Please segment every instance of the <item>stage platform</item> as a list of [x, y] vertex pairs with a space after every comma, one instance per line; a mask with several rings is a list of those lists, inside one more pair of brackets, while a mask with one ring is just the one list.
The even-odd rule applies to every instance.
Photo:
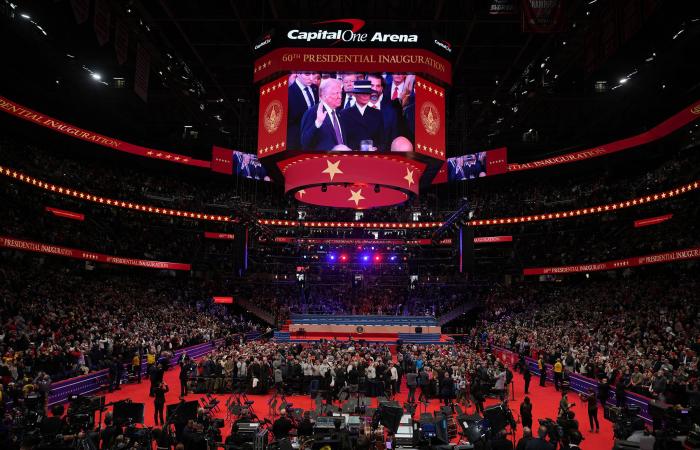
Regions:
[[451, 337], [437, 333], [435, 334], [411, 334], [407, 335], [399, 334], [348, 333], [310, 333], [300, 334], [287, 331], [275, 331], [273, 339], [278, 342], [306, 343], [317, 342], [323, 339], [330, 340], [348, 341], [351, 336], [353, 340], [358, 341], [362, 340], [371, 343], [378, 343], [390, 345], [396, 345], [399, 340], [406, 344], [432, 344], [439, 345], [452, 344], [454, 341]]
[[393, 344], [400, 340], [405, 343], [432, 344], [447, 344], [452, 342], [451, 337], [441, 335], [441, 328], [434, 317], [426, 316], [351, 315], [292, 314], [290, 318], [274, 336], [275, 341], [300, 343], [315, 342], [323, 339], [330, 340], [334, 339], [346, 341], [351, 338], [356, 341], [363, 340], [367, 342]]

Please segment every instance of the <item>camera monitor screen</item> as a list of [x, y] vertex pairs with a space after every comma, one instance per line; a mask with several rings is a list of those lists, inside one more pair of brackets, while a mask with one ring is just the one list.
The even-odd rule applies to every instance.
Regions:
[[258, 160], [257, 155], [237, 151], [233, 151], [233, 165], [234, 173], [238, 176], [258, 180], [271, 181], [267, 174], [266, 170]]
[[468, 180], [507, 172], [507, 150], [503, 148], [462, 155], [457, 157], [448, 158], [447, 163], [447, 176], [449, 182]]

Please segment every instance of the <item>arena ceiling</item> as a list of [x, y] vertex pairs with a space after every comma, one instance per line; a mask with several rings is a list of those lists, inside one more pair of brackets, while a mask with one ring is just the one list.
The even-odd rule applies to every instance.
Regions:
[[[520, 14], [493, 15], [490, 1], [346, 0], [342, 1], [216, 0], [197, 2], [158, 0], [108, 1], [115, 15], [127, 21], [133, 33], [146, 42], [154, 54], [147, 106], [127, 88], [99, 94], [101, 103], [83, 108], [87, 125], [98, 120], [100, 108], [114, 110], [108, 117], [116, 133], [193, 149], [182, 140], [183, 124], [197, 127], [202, 148], [193, 151], [208, 154], [211, 142], [249, 151], [255, 148], [257, 121], [257, 97], [252, 81], [253, 56], [250, 43], [267, 30], [287, 28], [333, 18], [355, 17], [364, 19], [370, 28], [434, 31], [453, 44], [454, 83], [448, 102], [448, 152], [456, 155], [468, 149], [508, 145], [512, 156], [521, 160], [567, 148], [599, 143], [644, 129], [696, 99], [700, 77], [700, 26], [697, 1], [680, 6], [655, 0], [618, 2], [595, 0], [567, 2], [565, 32], [541, 34], [523, 32]], [[3, 84], [13, 83], [17, 88], [3, 90], [8, 96], [23, 86], [45, 86], [58, 80], [72, 87], [68, 93], [53, 85], [47, 94], [36, 88], [35, 104], [49, 101], [73, 108], [75, 96], [94, 96], [94, 88], [77, 87], [72, 80], [81, 71], [64, 58], [67, 51], [112, 77], [133, 77], [134, 56], [121, 66], [116, 63], [112, 45], [98, 46], [91, 24], [76, 25], [69, 1], [43, 2], [17, 0], [14, 15], [25, 9], [49, 33], [46, 37], [22, 28], [25, 24], [17, 18], [3, 36], [3, 49], [21, 62], [3, 75]], [[591, 53], [591, 42], [614, 17], [616, 47]], [[625, 5], [634, 3], [645, 14], [636, 33], [626, 33]], [[31, 94], [19, 93], [19, 97], [32, 101]], [[11, 12], [5, 1], [5, 15]]]

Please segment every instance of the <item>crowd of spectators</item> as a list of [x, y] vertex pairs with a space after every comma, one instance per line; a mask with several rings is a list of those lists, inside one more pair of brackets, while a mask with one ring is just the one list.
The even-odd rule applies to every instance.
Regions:
[[0, 378], [4, 387], [45, 373], [54, 381], [109, 367], [114, 361], [130, 363], [135, 355], [144, 358], [148, 354], [155, 355], [260, 327], [258, 323], [211, 303], [211, 297], [206, 297], [200, 284], [186, 280], [155, 278], [152, 272], [148, 276], [126, 275], [121, 276], [92, 274], [86, 271], [37, 267], [4, 258], [0, 270], [0, 296], [2, 303], [0, 310], [0, 356]]
[[627, 273], [614, 279], [585, 280], [579, 283], [528, 283], [492, 291], [484, 300], [485, 308], [478, 329], [480, 339], [492, 345], [506, 348], [534, 358], [542, 357], [545, 363], [555, 364], [559, 359], [566, 372], [577, 373], [599, 380], [605, 379], [612, 386], [675, 403], [689, 391], [696, 391], [698, 387], [700, 340], [700, 317], [698, 307], [698, 281], [691, 266], [690, 271], [671, 271], [650, 275], [645, 272]]

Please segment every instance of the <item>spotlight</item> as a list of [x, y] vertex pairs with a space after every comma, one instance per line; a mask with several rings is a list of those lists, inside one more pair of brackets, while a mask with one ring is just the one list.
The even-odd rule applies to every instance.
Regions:
[[96, 80], [97, 81], [101, 80], [101, 75], [98, 73], [92, 73], [91, 75], [92, 79]]
[[346, 262], [348, 259], [347, 255], [343, 254], [340, 257], [340, 261], [342, 262]]
[[390, 258], [391, 261], [395, 261], [397, 259], [396, 255], [392, 255]]
[[369, 260], [369, 256], [367, 255], [363, 255], [362, 258], [363, 261], [367, 261]]
[[381, 260], [381, 255], [375, 255], [374, 257], [374, 261], [376, 262], [380, 262]]
[[336, 258], [335, 254], [330, 253], [328, 257], [330, 261], [335, 261], [336, 259]]
[[327, 192], [328, 188], [326, 184], [322, 184], [321, 188], [321, 192]]

